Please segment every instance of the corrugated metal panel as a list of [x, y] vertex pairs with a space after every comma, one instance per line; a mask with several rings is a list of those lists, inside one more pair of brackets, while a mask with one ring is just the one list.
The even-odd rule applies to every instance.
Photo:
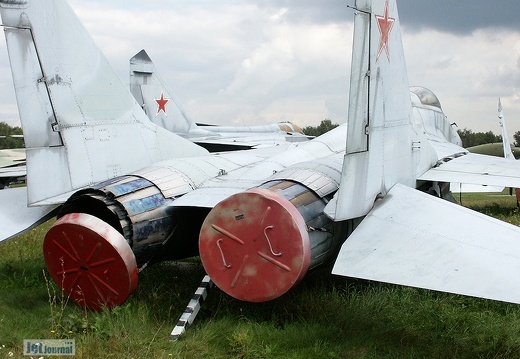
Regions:
[[195, 186], [191, 180], [185, 175], [170, 168], [160, 167], [149, 167], [145, 169], [135, 172], [135, 175], [140, 176], [154, 183], [154, 184], [162, 193], [167, 198], [173, 198], [187, 193], [193, 190]]
[[297, 182], [302, 184], [317, 193], [321, 198], [335, 191], [339, 188], [339, 183], [332, 178], [324, 174], [312, 169], [292, 168], [287, 169], [279, 172], [272, 176], [269, 180], [288, 180]]
[[336, 191], [339, 187], [339, 183], [341, 178], [341, 174], [343, 159], [343, 155], [336, 155], [336, 156], [325, 158], [310, 162], [304, 162], [287, 168], [276, 173], [268, 179], [271, 180], [288, 180], [300, 183], [317, 193], [321, 198]]

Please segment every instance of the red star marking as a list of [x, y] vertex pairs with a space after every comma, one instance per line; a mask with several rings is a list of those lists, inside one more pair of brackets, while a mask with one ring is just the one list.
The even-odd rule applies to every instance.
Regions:
[[389, 36], [395, 22], [395, 18], [389, 18], [388, 0], [386, 2], [384, 16], [375, 15], [378, 25], [381, 36], [378, 50], [376, 58], [376, 62], [378, 62], [379, 58], [384, 48], [387, 55], [388, 60], [390, 61]]
[[165, 99], [164, 96], [163, 92], [161, 92], [161, 96], [160, 99], [154, 99], [156, 102], [158, 106], [158, 111], [157, 109], [156, 117], [162, 110], [166, 116], [166, 104], [171, 100], [169, 99]]

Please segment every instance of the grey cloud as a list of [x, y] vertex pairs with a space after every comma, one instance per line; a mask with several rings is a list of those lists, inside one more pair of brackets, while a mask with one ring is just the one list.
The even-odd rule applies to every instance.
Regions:
[[[433, 1], [415, 0], [398, 0], [399, 11], [402, 25], [415, 29], [429, 28], [451, 33], [470, 33], [476, 29], [498, 27], [520, 30], [520, 22], [518, 18], [520, 11], [520, 0], [500, 0], [496, 1], [482, 0], [437, 0]], [[353, 5], [355, 0], [326, 0], [318, 2], [314, 0], [249, 0], [261, 8], [278, 9], [287, 8], [286, 19], [293, 22], [336, 23], [347, 22], [353, 19], [352, 14], [346, 5]]]
[[520, 23], [517, 18], [520, 13], [520, 2], [517, 0], [500, 0], [496, 1], [482, 0], [461, 0], [457, 1], [449, 0], [425, 1], [411, 0], [400, 0], [398, 2], [401, 21], [403, 25], [418, 28], [432, 28], [441, 31], [456, 33], [470, 33], [475, 30], [481, 28], [490, 28], [494, 27], [515, 29], [520, 31]]
[[354, 2], [352, 1], [347, 2], [344, 0], [325, 0], [318, 2], [314, 0], [250, 0], [250, 2], [255, 4], [260, 8], [265, 8], [274, 10], [279, 9], [286, 8], [287, 10], [285, 17], [288, 21], [299, 23], [299, 22], [328, 23], [340, 23], [352, 20], [352, 14], [346, 5]]

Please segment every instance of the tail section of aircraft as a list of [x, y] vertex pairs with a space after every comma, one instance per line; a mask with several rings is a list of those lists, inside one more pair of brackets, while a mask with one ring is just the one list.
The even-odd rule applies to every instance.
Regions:
[[15, 1], [1, 0], [0, 8], [9, 54], [17, 100], [27, 149], [28, 180], [28, 200], [30, 204], [49, 204], [57, 200], [52, 198], [84, 186], [138, 169], [159, 160], [182, 156], [202, 154], [207, 152], [194, 144], [150, 123], [128, 90], [114, 72], [70, 7], [64, 0], [38, 1]]
[[338, 193], [326, 209], [327, 214], [336, 220], [343, 220], [360, 217], [368, 213], [378, 195], [385, 195], [394, 184], [400, 183], [415, 187], [415, 175], [421, 162], [425, 167], [435, 162], [432, 155], [425, 146], [429, 145], [418, 139], [412, 121], [412, 112], [407, 74], [402, 44], [398, 14], [395, 0], [379, 0], [375, 1], [357, 0], [356, 7], [349, 103], [349, 113], [347, 129], [347, 149], [344, 161], [341, 185]]
[[501, 101], [499, 97], [498, 104], [498, 113], [499, 123], [501, 127], [501, 130], [504, 155], [505, 158], [515, 160], [515, 158], [512, 151], [511, 145], [509, 140], [507, 128], [504, 116]]
[[[358, 10], [355, 31], [365, 36], [355, 35], [351, 89], [351, 101], [349, 115], [347, 146], [339, 192], [327, 206], [336, 221], [363, 216], [344, 242], [334, 265], [333, 274], [448, 292], [516, 303], [520, 303], [520, 290], [516, 290], [514, 273], [520, 271], [520, 261], [510, 255], [519, 251], [519, 229], [437, 197], [444, 197], [443, 190], [449, 182], [473, 183], [490, 185], [515, 183], [520, 167], [514, 161], [470, 154], [444, 135], [435, 137], [421, 132], [429, 128], [417, 126], [424, 121], [436, 121], [434, 116], [424, 119], [410, 118], [410, 99], [404, 96], [408, 89], [395, 0], [360, 0], [355, 2]], [[368, 107], [364, 110], [362, 101], [355, 101], [360, 94], [367, 99]], [[369, 58], [368, 64], [359, 60]], [[351, 144], [354, 138], [362, 139]], [[365, 113], [367, 120], [361, 121]]]
[[[502, 142], [504, 155], [505, 159], [516, 160], [509, 140], [509, 134], [507, 130], [506, 123], [504, 116], [501, 101], [499, 97], [498, 104], [498, 113], [499, 123], [501, 127], [502, 137]], [[517, 207], [520, 202], [520, 189], [516, 187], [515, 191], [515, 195], [517, 200]], [[513, 189], [510, 187], [510, 194], [512, 194]]]
[[185, 135], [189, 132], [195, 130], [197, 126], [189, 117], [183, 108], [178, 99], [170, 88], [161, 78], [154, 64], [145, 50], [142, 50], [130, 59], [130, 91], [152, 122], [172, 132]]

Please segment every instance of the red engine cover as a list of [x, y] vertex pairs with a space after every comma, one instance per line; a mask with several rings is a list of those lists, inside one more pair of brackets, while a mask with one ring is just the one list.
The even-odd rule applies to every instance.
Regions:
[[252, 189], [245, 192], [234, 195], [221, 202], [209, 213], [202, 226], [199, 241], [200, 256], [207, 273], [218, 287], [229, 295], [241, 300], [253, 302], [261, 302], [271, 300], [280, 296], [286, 292], [302, 279], [308, 269], [310, 261], [310, 243], [305, 221], [294, 205], [286, 199], [272, 191], [261, 189]]
[[99, 310], [105, 307], [110, 308], [122, 304], [137, 287], [138, 277], [138, 271], [134, 254], [122, 235], [112, 227], [96, 217], [81, 213], [71, 213], [60, 218], [51, 228], [45, 237], [43, 246], [45, 262], [53, 279], [72, 300], [81, 305], [92, 309]]

